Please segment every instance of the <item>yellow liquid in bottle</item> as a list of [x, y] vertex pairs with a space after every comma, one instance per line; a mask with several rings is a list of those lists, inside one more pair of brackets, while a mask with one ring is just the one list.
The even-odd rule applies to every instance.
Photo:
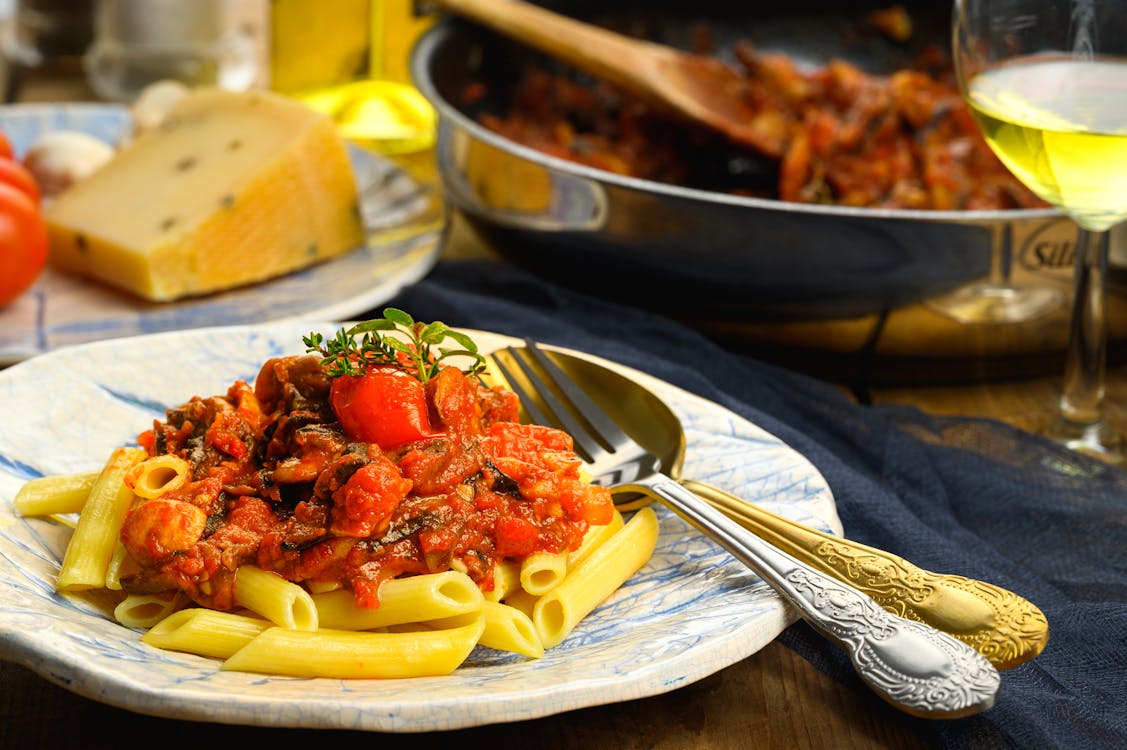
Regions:
[[410, 82], [408, 63], [411, 46], [433, 20], [416, 15], [413, 0], [271, 0], [271, 88], [300, 100], [334, 118], [343, 137], [388, 155], [411, 154], [429, 149], [435, 141], [436, 116], [432, 107]]
[[991, 70], [972, 79], [968, 87], [968, 102], [987, 140], [1004, 164], [1035, 193], [1064, 210], [1087, 229], [1104, 230], [1127, 218], [1127, 60], [1033, 59]]

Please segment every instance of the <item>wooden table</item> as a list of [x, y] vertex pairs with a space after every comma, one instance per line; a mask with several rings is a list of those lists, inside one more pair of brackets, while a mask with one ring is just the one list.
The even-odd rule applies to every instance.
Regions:
[[[226, 726], [146, 717], [82, 698], [20, 666], [0, 662], [0, 747], [128, 747], [153, 742], [164, 748], [225, 746], [251, 742], [262, 747], [306, 747], [314, 743], [350, 741], [393, 748], [467, 743], [471, 746], [563, 748], [631, 748], [719, 750], [752, 746], [778, 748], [923, 748], [918, 721], [905, 716], [863, 689], [839, 684], [823, 676], [809, 663], [776, 641], [752, 656], [694, 684], [648, 699], [580, 710], [538, 720], [476, 728], [429, 736], [353, 734]], [[1033, 380], [877, 389], [871, 392], [872, 402], [913, 404], [937, 413], [1003, 416], [1047, 411], [1055, 395], [1059, 377], [1052, 375]], [[22, 87], [22, 101], [53, 101], [85, 98], [89, 93], [80, 80], [45, 79]], [[455, 257], [490, 253], [464, 225], [456, 224], [447, 253]], [[1127, 378], [1118, 367], [1110, 374], [1113, 399], [1127, 396]]]

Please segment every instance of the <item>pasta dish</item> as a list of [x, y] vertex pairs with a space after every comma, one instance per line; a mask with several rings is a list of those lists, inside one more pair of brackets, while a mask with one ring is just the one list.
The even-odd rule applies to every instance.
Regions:
[[[518, 398], [504, 386], [487, 387], [477, 376], [485, 365], [471, 340], [439, 323], [418, 324], [402, 311], [388, 309], [385, 318], [342, 331], [327, 342], [315, 333], [305, 340], [310, 352], [265, 361], [252, 385], [238, 380], [223, 395], [191, 397], [139, 435], [137, 445], [117, 448], [99, 473], [30, 480], [16, 497], [16, 507], [24, 516], [80, 512], [56, 586], [62, 593], [101, 587], [121, 593], [114, 615], [124, 625], [147, 629], [143, 642], [223, 659], [223, 668], [300, 676], [385, 677], [448, 673], [478, 645], [536, 657], [565, 638], [581, 619], [646, 563], [657, 539], [656, 516], [646, 507], [624, 520], [607, 489], [584, 482], [570, 436], [553, 428], [520, 423]], [[465, 370], [451, 364], [457, 356], [471, 363]]]

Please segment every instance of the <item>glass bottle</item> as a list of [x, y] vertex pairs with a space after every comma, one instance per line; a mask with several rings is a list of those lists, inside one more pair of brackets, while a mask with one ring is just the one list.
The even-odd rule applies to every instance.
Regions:
[[190, 85], [208, 85], [234, 90], [245, 90], [254, 85], [259, 76], [259, 63], [252, 42], [229, 23], [222, 0], [97, 0], [94, 23], [94, 41], [86, 57], [87, 76], [95, 93], [107, 100], [129, 102], [146, 86], [160, 80], [175, 80]]
[[420, 34], [434, 21], [417, 10], [415, 0], [333, 0], [332, 4], [312, 0], [270, 0], [270, 88], [292, 96], [333, 117], [342, 136], [388, 155], [407, 155], [426, 151], [434, 144], [436, 113], [411, 83], [408, 68], [409, 52]]

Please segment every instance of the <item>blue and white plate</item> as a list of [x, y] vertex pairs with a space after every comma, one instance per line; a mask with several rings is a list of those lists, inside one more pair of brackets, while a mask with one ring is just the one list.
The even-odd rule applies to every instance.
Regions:
[[[151, 303], [91, 280], [75, 278], [47, 268], [32, 289], [0, 311], [0, 366], [61, 347], [96, 340], [190, 328], [312, 318], [331, 320], [351, 318], [390, 299], [402, 287], [422, 278], [437, 261], [445, 213], [436, 192], [418, 183], [391, 162], [367, 150], [353, 147], [350, 152], [369, 236], [367, 245], [343, 256], [285, 276], [222, 293], [167, 303]], [[116, 145], [131, 128], [128, 112], [119, 105], [85, 104], [63, 105], [0, 105], [0, 129], [12, 142], [18, 156], [23, 154], [42, 133], [75, 129]]]
[[[381, 680], [298, 679], [219, 671], [215, 660], [151, 648], [139, 640], [141, 634], [111, 620], [112, 603], [103, 596], [57, 595], [54, 583], [71, 529], [64, 522], [16, 516], [10, 502], [23, 481], [39, 475], [98, 470], [114, 447], [130, 442], [167, 408], [196, 395], [222, 394], [234, 379], [253, 381], [261, 363], [272, 356], [302, 352], [301, 336], [312, 329], [332, 333], [333, 325], [284, 324], [206, 329], [106, 341], [62, 349], [0, 371], [0, 411], [7, 425], [0, 433], [0, 657], [14, 661], [81, 695], [144, 714], [235, 724], [405, 732], [443, 730], [536, 718], [584, 707], [647, 697], [688, 685], [750, 655], [771, 641], [793, 620], [792, 610], [752, 573], [673, 514], [658, 506], [661, 532], [653, 559], [577, 628], [569, 638], [537, 661], [478, 647], [455, 673], [441, 677]], [[654, 391], [684, 422], [687, 447], [683, 473], [752, 499], [778, 513], [839, 535], [841, 529], [830, 490], [812, 464], [777, 438], [722, 407], [640, 373], [601, 361]], [[471, 332], [484, 352], [517, 342], [494, 334]]]

